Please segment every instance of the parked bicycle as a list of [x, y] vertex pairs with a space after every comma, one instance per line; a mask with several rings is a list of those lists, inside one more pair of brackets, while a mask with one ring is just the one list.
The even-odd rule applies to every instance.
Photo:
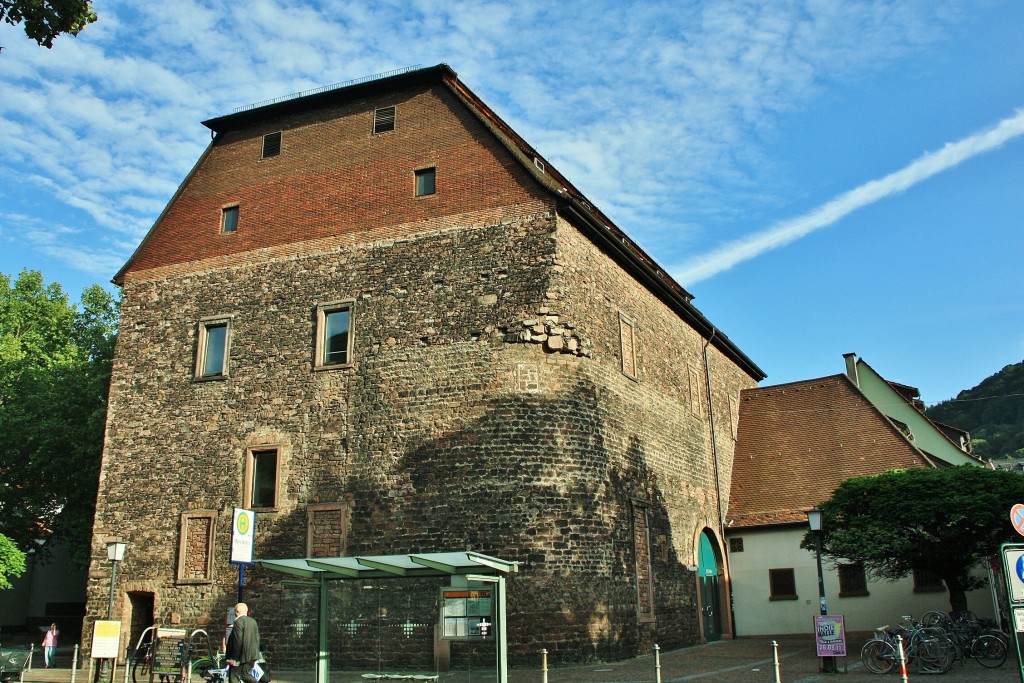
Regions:
[[928, 612], [922, 618], [922, 622], [946, 630], [957, 648], [957, 659], [973, 658], [982, 666], [989, 668], [1000, 667], [1006, 660], [1010, 644], [1008, 636], [995, 626], [995, 622], [987, 619], [980, 619], [970, 611], [953, 614], [942, 612]]
[[877, 628], [874, 637], [865, 643], [861, 651], [861, 659], [866, 669], [874, 673], [888, 673], [899, 663], [899, 638], [903, 638], [904, 661], [910, 666], [916, 667], [919, 672], [936, 673], [943, 673], [951, 668], [956, 656], [956, 645], [942, 628], [926, 627], [909, 616], [904, 616], [900, 626], [891, 629], [888, 625]]

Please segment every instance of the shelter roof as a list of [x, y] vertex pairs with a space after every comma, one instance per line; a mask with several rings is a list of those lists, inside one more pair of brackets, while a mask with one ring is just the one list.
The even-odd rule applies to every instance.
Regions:
[[357, 579], [438, 577], [469, 574], [492, 575], [518, 572], [518, 563], [470, 551], [322, 558], [271, 559], [256, 561], [259, 566], [276, 571], [308, 579], [345, 580]]

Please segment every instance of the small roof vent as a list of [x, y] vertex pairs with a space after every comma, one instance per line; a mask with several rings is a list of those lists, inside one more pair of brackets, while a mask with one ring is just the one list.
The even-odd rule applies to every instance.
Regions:
[[279, 155], [281, 150], [281, 145], [282, 133], [279, 131], [270, 134], [266, 134], [263, 139], [262, 158], [266, 158]]

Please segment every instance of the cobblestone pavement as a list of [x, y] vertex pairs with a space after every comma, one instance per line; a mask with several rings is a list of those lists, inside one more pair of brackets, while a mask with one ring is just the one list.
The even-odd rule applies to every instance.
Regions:
[[[773, 653], [776, 647], [771, 638], [756, 637], [724, 641], [659, 653], [661, 683], [774, 683], [776, 676]], [[810, 636], [788, 636], [776, 639], [779, 664], [779, 680], [783, 683], [810, 683], [818, 681], [841, 683], [898, 683], [900, 679], [897, 672], [882, 676], [865, 671], [857, 655], [863, 640], [853, 638], [849, 645], [850, 657], [837, 659], [838, 673], [821, 673]], [[657, 683], [656, 659], [653, 654], [617, 662], [555, 667], [548, 670], [547, 683]], [[998, 669], [985, 669], [975, 661], [957, 662], [947, 674], [937, 675], [909, 671], [909, 680], [939, 683], [1024, 683], [1012, 650], [1006, 663]], [[36, 668], [26, 672], [24, 680], [30, 683], [71, 683], [70, 654], [57, 659], [58, 668], [49, 670]], [[493, 683], [495, 679], [493, 668], [471, 671], [454, 671], [440, 676], [440, 683]], [[544, 683], [543, 673], [539, 667], [511, 668], [509, 675], [509, 683]], [[274, 683], [313, 683], [313, 672], [273, 671]], [[358, 672], [331, 671], [331, 683], [367, 683]], [[90, 683], [89, 670], [87, 664], [76, 672], [75, 683]], [[115, 682], [124, 683], [124, 669], [118, 666]]]

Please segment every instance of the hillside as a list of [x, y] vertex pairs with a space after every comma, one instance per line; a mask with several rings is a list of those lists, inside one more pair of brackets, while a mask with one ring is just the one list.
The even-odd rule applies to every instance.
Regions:
[[1024, 458], [1024, 360], [1020, 363], [1008, 365], [973, 388], [959, 392], [956, 398], [939, 403], [926, 410], [926, 415], [932, 419], [967, 430], [971, 433], [974, 453], [990, 459], [1013, 458]]

